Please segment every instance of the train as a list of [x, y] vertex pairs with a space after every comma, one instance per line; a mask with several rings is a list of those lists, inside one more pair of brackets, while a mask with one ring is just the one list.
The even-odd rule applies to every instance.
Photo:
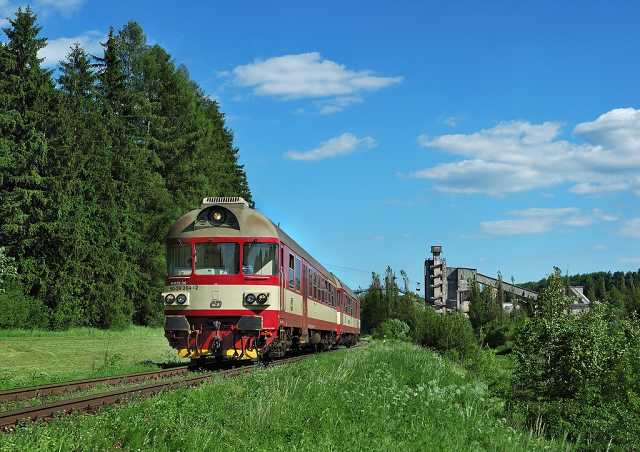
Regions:
[[347, 285], [324, 267], [279, 227], [240, 197], [209, 197], [203, 199], [201, 206], [185, 214], [172, 225], [166, 239], [167, 278], [160, 300], [164, 304], [165, 336], [180, 357], [199, 362], [211, 360], [221, 361], [273, 359], [306, 349], [323, 350], [342, 345], [349, 347], [358, 343], [360, 332], [360, 300]]

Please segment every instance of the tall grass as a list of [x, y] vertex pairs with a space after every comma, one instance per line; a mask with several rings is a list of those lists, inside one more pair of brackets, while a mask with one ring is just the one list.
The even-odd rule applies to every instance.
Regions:
[[420, 347], [400, 342], [386, 343], [376, 342], [367, 348], [318, 356], [296, 364], [260, 370], [234, 379], [218, 379], [194, 389], [182, 389], [120, 407], [110, 408], [95, 416], [78, 415], [57, 419], [45, 426], [30, 425], [8, 435], [0, 436], [0, 450], [102, 450], [114, 448], [149, 450], [309, 450], [317, 451], [359, 450], [503, 450], [563, 450], [569, 448], [562, 443], [544, 440], [529, 433], [513, 430], [500, 415], [503, 402], [491, 397], [486, 385], [452, 362]]

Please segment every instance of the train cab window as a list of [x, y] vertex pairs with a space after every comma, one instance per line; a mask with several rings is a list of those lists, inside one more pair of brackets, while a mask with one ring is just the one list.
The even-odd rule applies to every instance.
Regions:
[[191, 245], [186, 245], [169, 245], [167, 248], [167, 272], [169, 276], [189, 276], [192, 272], [192, 260], [191, 251], [192, 253]]
[[296, 290], [300, 291], [301, 289], [301, 261], [298, 257], [295, 260], [295, 282]]
[[231, 275], [239, 273], [239, 248], [238, 244], [232, 243], [202, 243], [196, 245], [196, 259], [195, 274], [200, 275]]
[[259, 243], [256, 242], [243, 244], [243, 273], [249, 275], [257, 275], [272, 276], [278, 274], [277, 263], [277, 245], [274, 243]]
[[294, 256], [291, 254], [289, 254], [289, 286], [290, 288], [294, 288], [294, 277], [295, 273], [294, 266]]

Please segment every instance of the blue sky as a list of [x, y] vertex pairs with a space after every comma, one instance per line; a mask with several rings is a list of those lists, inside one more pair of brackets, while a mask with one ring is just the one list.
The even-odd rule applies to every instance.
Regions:
[[[163, 45], [211, 97], [217, 98], [235, 135], [258, 208], [279, 223], [317, 258], [353, 286], [366, 285], [371, 271], [382, 271], [386, 264], [406, 270], [414, 284], [422, 279], [422, 268], [429, 244], [442, 244], [449, 265], [474, 267], [490, 275], [500, 270], [505, 278], [523, 281], [541, 278], [555, 265], [570, 273], [604, 270], [628, 270], [640, 268], [640, 61], [640, 3], [581, 2], [579, 8], [570, 2], [492, 2], [314, 2], [200, 2], [41, 0], [34, 4], [51, 45], [43, 55], [52, 66], [75, 40], [94, 52], [111, 24], [117, 29], [129, 20], [139, 21], [151, 42]], [[0, 0], [0, 13], [8, 16], [18, 3], [11, 0]]]

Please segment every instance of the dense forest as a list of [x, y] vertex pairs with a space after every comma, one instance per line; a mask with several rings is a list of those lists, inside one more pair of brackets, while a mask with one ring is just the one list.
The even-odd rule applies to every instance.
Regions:
[[[611, 305], [618, 309], [623, 314], [630, 314], [635, 313], [640, 314], [640, 270], [633, 272], [597, 272], [572, 275], [564, 277], [566, 284], [573, 286], [583, 286], [585, 295], [592, 301], [597, 301]], [[548, 284], [548, 277], [536, 282], [524, 283], [523, 286], [539, 292]]]
[[198, 205], [204, 196], [241, 196], [252, 202], [244, 167], [238, 163], [238, 151], [217, 103], [208, 97], [189, 76], [187, 69], [174, 63], [167, 51], [158, 45], [149, 45], [139, 24], [131, 21], [118, 31], [110, 30], [102, 45], [102, 55], [90, 55], [77, 44], [70, 48], [67, 57], [56, 69], [47, 71], [37, 53], [48, 44], [31, 9], [19, 9], [3, 31], [7, 38], [0, 45], [0, 261], [0, 327], [41, 327], [64, 328], [76, 326], [120, 327], [130, 323], [153, 324], [162, 316], [157, 298], [163, 283], [164, 265], [163, 239], [171, 222], [187, 210]]

